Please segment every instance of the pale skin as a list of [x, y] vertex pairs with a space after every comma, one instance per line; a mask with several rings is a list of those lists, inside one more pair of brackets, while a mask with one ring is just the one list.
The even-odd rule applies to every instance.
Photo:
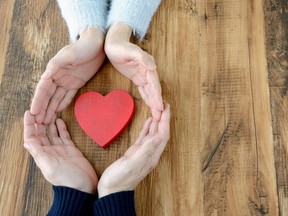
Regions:
[[32, 114], [36, 116], [36, 122], [39, 123], [49, 124], [55, 117], [55, 113], [62, 111], [70, 104], [78, 89], [85, 85], [85, 83], [93, 77], [102, 64], [105, 58], [105, 54], [103, 50], [104, 42], [104, 33], [100, 30], [96, 28], [90, 28], [80, 33], [80, 39], [73, 43], [62, 48], [49, 62], [37, 86], [30, 110]]
[[77, 148], [71, 139], [65, 124], [61, 119], [57, 119], [56, 122], [46, 125], [36, 123], [35, 117], [28, 111], [26, 111], [24, 117], [24, 146], [29, 152], [34, 159], [35, 162], [40, 169], [43, 175], [47, 181], [56, 186], [65, 186], [89, 193], [95, 193], [97, 188], [98, 179], [94, 169], [88, 161]]
[[[32, 114], [36, 116], [36, 123], [50, 124], [55, 117], [55, 114], [65, 109], [72, 101], [78, 89], [85, 85], [87, 81], [91, 79], [96, 73], [102, 64], [105, 58], [104, 47], [104, 33], [100, 30], [96, 28], [89, 28], [81, 31], [79, 40], [61, 49], [49, 62], [37, 86], [30, 110]], [[138, 87], [140, 95], [146, 104], [151, 108], [152, 116], [155, 120], [159, 120], [163, 106], [161, 94], [161, 88], [153, 57], [129, 41], [132, 33], [131, 27], [121, 23], [117, 23], [110, 27], [105, 40], [105, 51], [107, 56], [114, 67], [125, 76], [133, 81]]]
[[134, 144], [123, 154], [125, 155], [113, 163], [105, 170], [100, 179], [98, 185], [98, 190], [99, 198], [116, 192], [132, 190], [155, 168], [166, 146], [170, 136], [170, 106], [166, 103], [165, 108], [160, 117], [160, 121], [156, 121], [151, 118], [147, 119], [140, 133], [138, 138]]
[[[89, 193], [96, 193], [96, 188], [98, 188], [99, 198], [113, 193], [132, 190], [155, 168], [166, 145], [169, 139], [170, 107], [166, 104], [158, 122], [151, 118], [147, 119], [135, 143], [125, 152], [124, 156], [113, 163], [103, 172], [98, 184], [98, 179], [95, 171], [89, 162], [77, 148], [72, 141], [65, 125], [61, 119], [57, 119], [55, 123], [45, 126], [42, 124], [37, 124], [33, 115], [27, 110], [24, 117], [24, 146], [29, 152], [34, 159], [47, 181], [56, 186], [65, 186]], [[44, 127], [48, 127], [47, 131]]]
[[159, 120], [161, 113], [163, 109], [163, 103], [161, 95], [161, 87], [156, 69], [156, 65], [153, 57], [136, 45], [130, 42], [130, 40], [132, 33], [132, 27], [122, 23], [118, 23], [111, 26], [106, 36], [105, 43], [105, 52], [108, 58], [114, 67], [121, 73], [129, 79], [133, 81], [138, 87], [139, 92], [146, 105], [151, 108], [152, 116], [155, 120]]

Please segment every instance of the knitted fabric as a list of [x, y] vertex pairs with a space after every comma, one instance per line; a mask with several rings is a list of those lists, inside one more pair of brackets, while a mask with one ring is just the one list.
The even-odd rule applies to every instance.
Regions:
[[108, 28], [113, 24], [117, 23], [122, 22], [130, 26], [133, 30], [133, 34], [141, 40], [143, 39], [146, 33], [153, 15], [156, 11], [161, 1], [162, 0], [112, 0], [111, 3], [109, 13], [108, 11], [107, 28]]
[[106, 20], [107, 16], [107, 0], [58, 0], [58, 3], [61, 10], [62, 15], [67, 24], [70, 34], [70, 38], [73, 43], [77, 38], [79, 33], [83, 30], [90, 27], [95, 27], [100, 28], [105, 33]]
[[53, 186], [54, 194], [54, 198], [52, 206], [50, 210], [47, 215], [48, 216], [75, 216], [92, 215], [93, 209], [93, 202], [95, 201], [96, 197], [95, 195], [76, 190], [71, 188], [59, 186]]
[[94, 204], [94, 216], [136, 216], [134, 200], [134, 191], [123, 191], [125, 192], [120, 192], [111, 194], [101, 198], [97, 200]]
[[114, 193], [101, 198], [97, 200], [96, 195], [91, 194], [76, 190], [72, 188], [60, 186], [53, 186], [54, 194], [54, 198], [53, 203], [50, 210], [46, 216], [87, 216], [91, 215], [96, 216], [134, 216], [136, 215], [134, 199], [134, 191], [126, 191]]

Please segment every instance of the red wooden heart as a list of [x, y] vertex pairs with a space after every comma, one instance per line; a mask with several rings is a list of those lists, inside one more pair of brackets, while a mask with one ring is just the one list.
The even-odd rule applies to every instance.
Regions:
[[119, 136], [128, 125], [132, 119], [132, 115], [134, 114], [134, 109], [135, 107], [133, 99], [130, 94], [122, 90], [115, 90], [104, 96], [97, 92], [87, 92], [81, 95], [76, 101], [75, 106], [74, 112], [77, 120], [80, 126], [89, 137], [93, 140], [100, 146], [104, 148], [108, 146], [114, 139]]

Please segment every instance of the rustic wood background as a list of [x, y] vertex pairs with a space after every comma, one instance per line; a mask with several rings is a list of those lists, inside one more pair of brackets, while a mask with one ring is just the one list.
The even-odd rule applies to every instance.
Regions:
[[[154, 17], [147, 36], [139, 45], [155, 57], [163, 90], [163, 98], [172, 105], [171, 138], [157, 167], [136, 189], [136, 205], [138, 216], [216, 215], [221, 216], [272, 215], [288, 215], [288, 56], [288, 0], [165, 0]], [[23, 126], [22, 122], [24, 111], [28, 109], [37, 83], [48, 62], [68, 41], [67, 27], [60, 16], [56, 1], [46, 0], [0, 0], [0, 7], [0, 154], [0, 216], [45, 215], [50, 207], [52, 196], [51, 185], [45, 181], [32, 159], [23, 148]], [[106, 61], [95, 77], [84, 87], [77, 94], [94, 90], [104, 94], [116, 89], [128, 90], [136, 101], [136, 115], [128, 129], [107, 149], [98, 148], [82, 131], [77, 124], [73, 112], [73, 104], [60, 115], [68, 125], [72, 138], [100, 175], [108, 165], [121, 156], [126, 149], [134, 142], [146, 118], [150, 115], [149, 110], [142, 101], [135, 86], [118, 72]]]

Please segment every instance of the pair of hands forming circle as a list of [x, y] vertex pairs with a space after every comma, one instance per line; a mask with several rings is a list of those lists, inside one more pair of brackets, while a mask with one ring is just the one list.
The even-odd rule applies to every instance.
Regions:
[[152, 118], [147, 119], [136, 142], [127, 150], [123, 156], [108, 167], [104, 172], [99, 182], [95, 170], [75, 145], [71, 139], [64, 122], [60, 119], [56, 119], [56, 113], [61, 111], [69, 105], [79, 88], [95, 75], [105, 58], [103, 43], [100, 32], [96, 32], [98, 37], [92, 34], [86, 35], [70, 45], [63, 48], [50, 60], [44, 73], [38, 85], [32, 102], [30, 111], [26, 111], [24, 118], [24, 146], [32, 156], [46, 179], [52, 184], [58, 186], [65, 186], [89, 193], [95, 193], [98, 188], [99, 197], [121, 191], [133, 190], [136, 186], [156, 165], [168, 141], [169, 137], [170, 108], [168, 104], [162, 105], [161, 89], [153, 57], [145, 52], [137, 46], [129, 42], [123, 43], [113, 42], [105, 45], [105, 51], [109, 59], [115, 68], [138, 85], [139, 91], [142, 98], [152, 111]]
[[41, 124], [37, 124], [33, 115], [27, 110], [24, 117], [24, 146], [30, 153], [46, 179], [52, 184], [58, 186], [65, 186], [89, 193], [95, 193], [98, 187], [99, 198], [116, 192], [133, 190], [142, 179], [156, 166], [161, 155], [169, 139], [169, 126], [170, 118], [169, 105], [165, 105], [165, 109], [162, 114], [160, 121], [153, 121], [152, 118], [147, 119], [136, 142], [125, 152], [124, 156], [113, 163], [105, 170], [100, 179], [99, 182], [95, 171], [91, 165], [75, 145], [71, 139], [63, 120], [57, 118], [56, 123], [52, 123], [47, 126]]
[[[47, 124], [51, 122], [55, 119], [55, 113], [64, 110], [70, 103], [79, 89], [89, 80], [94, 76], [102, 64], [105, 58], [105, 54], [103, 49], [104, 37], [102, 32], [100, 30], [94, 34], [85, 35], [75, 42], [61, 49], [49, 62], [44, 73], [41, 78], [36, 90], [31, 106], [31, 113], [36, 116], [36, 122]], [[161, 111], [163, 111], [163, 103], [161, 95], [161, 88], [153, 57], [137, 46], [127, 41], [118, 41], [112, 40], [109, 42], [105, 42], [105, 51], [111, 63], [118, 71], [131, 80], [138, 86], [139, 92], [145, 103], [151, 108], [152, 116], [155, 120], [160, 120]]]

